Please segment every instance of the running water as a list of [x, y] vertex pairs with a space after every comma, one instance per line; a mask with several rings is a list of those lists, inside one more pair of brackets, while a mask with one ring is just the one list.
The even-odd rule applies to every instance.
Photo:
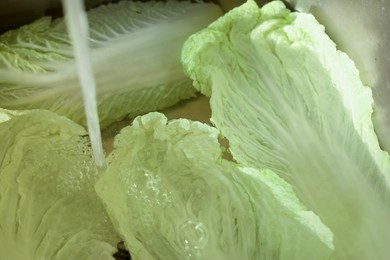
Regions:
[[62, 0], [62, 4], [64, 11], [66, 24], [73, 46], [77, 70], [82, 91], [84, 103], [84, 108], [86, 116], [89, 136], [94, 156], [95, 162], [98, 168], [105, 168], [105, 158], [103, 150], [96, 99], [96, 86], [92, 66], [88, 41], [89, 37], [89, 29], [87, 16], [84, 5], [83, 0]]

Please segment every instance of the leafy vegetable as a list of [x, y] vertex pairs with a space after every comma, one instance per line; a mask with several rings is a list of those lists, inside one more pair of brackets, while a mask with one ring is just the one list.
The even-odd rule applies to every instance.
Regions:
[[[162, 2], [139, 2], [123, 1], [118, 3], [99, 7], [89, 12], [90, 35], [90, 45], [92, 49], [92, 61], [96, 78], [99, 115], [103, 126], [120, 119], [127, 115], [133, 116], [150, 111], [161, 109], [172, 105], [180, 100], [194, 96], [195, 91], [190, 82], [184, 75], [180, 62], [180, 49], [185, 39], [192, 33], [202, 28], [222, 14], [216, 5], [209, 3], [196, 3], [172, 1]], [[63, 19], [52, 20], [47, 16], [17, 30], [6, 33], [0, 37], [0, 107], [12, 109], [41, 108], [48, 109], [69, 117], [79, 123], [85, 124], [82, 99], [78, 84], [77, 73], [70, 41], [68, 37], [65, 23]]]
[[47, 259], [59, 260], [64, 259], [114, 259], [112, 255], [119, 240], [105, 212], [103, 205], [96, 195], [94, 188], [95, 181], [98, 175], [92, 159], [85, 130], [69, 120], [44, 110], [17, 112], [0, 110], [0, 125], [0, 259], [34, 259], [38, 260]]
[[114, 149], [107, 159], [108, 167], [96, 184], [96, 191], [103, 200], [114, 225], [125, 241], [134, 259], [287, 259], [327, 259], [333, 253], [332, 234], [320, 221], [318, 217], [308, 210], [300, 203], [289, 185], [269, 170], [258, 171], [251, 168], [239, 166], [223, 159], [221, 149], [217, 138], [218, 130], [198, 122], [181, 119], [168, 122], [166, 117], [158, 113], [151, 113], [144, 116], [136, 118], [132, 126], [124, 128], [115, 140]]
[[214, 22], [206, 29], [190, 37], [183, 47], [182, 59], [186, 72], [194, 81], [195, 87], [211, 97], [212, 121], [229, 141], [231, 154], [240, 163], [257, 168], [265, 168], [273, 170], [292, 184], [300, 199], [331, 229], [335, 236], [336, 259], [387, 259], [390, 255], [390, 235], [389, 184], [390, 162], [388, 154], [380, 150], [371, 119], [373, 101], [370, 89], [363, 86], [353, 62], [344, 53], [337, 51], [335, 45], [324, 32], [324, 28], [310, 14], [292, 13], [279, 1], [272, 2], [261, 9], [251, 0]]

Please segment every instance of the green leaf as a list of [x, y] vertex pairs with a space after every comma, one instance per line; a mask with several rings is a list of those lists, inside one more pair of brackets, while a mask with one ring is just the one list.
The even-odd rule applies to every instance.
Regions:
[[41, 110], [18, 112], [6, 111], [2, 110], [0, 118], [4, 119], [0, 126], [0, 259], [30, 259], [35, 260], [51, 259], [55, 260], [76, 259], [115, 259], [111, 256], [116, 250], [116, 244], [120, 241], [94, 190], [94, 186], [98, 173], [93, 162], [89, 145], [85, 130], [68, 119], [60, 117], [50, 112]]
[[332, 234], [320, 221], [318, 217], [304, 207], [296, 197], [290, 185], [269, 170], [260, 171], [237, 165], [232, 162], [222, 159], [222, 151], [218, 142], [218, 133], [217, 129], [198, 122], [181, 119], [168, 122], [164, 115], [157, 113], [150, 113], [144, 116], [136, 118], [132, 125], [123, 129], [115, 139], [114, 149], [107, 159], [108, 167], [96, 184], [96, 191], [103, 201], [114, 225], [124, 240], [134, 259], [284, 259], [288, 260], [299, 259], [328, 259], [333, 251]]
[[[210, 3], [190, 3], [189, 1], [145, 2], [122, 1], [116, 4], [111, 4], [93, 9], [88, 14], [90, 29], [90, 41], [92, 62], [97, 86], [98, 109], [102, 126], [121, 119], [127, 115], [131, 117], [144, 113], [165, 108], [174, 104], [183, 99], [193, 97], [196, 91], [189, 80], [184, 75], [180, 61], [180, 49], [186, 38], [220, 16], [222, 12], [218, 6]], [[85, 124], [83, 105], [72, 51], [64, 20], [60, 18], [53, 21], [47, 16], [17, 30], [8, 32], [0, 37], [0, 106], [9, 109], [21, 109], [42, 108], [51, 110], [68, 117], [79, 123]]]
[[370, 89], [363, 86], [354, 63], [343, 53], [337, 50], [334, 44], [325, 33], [323, 27], [309, 14], [291, 12], [279, 1], [275, 1], [259, 9], [254, 1], [248, 1], [211, 25], [206, 29], [190, 37], [183, 47], [182, 59], [186, 72], [194, 81], [194, 85], [206, 95], [211, 95], [212, 120], [224, 136], [229, 140], [231, 153], [238, 162], [252, 167], [271, 169], [292, 184], [299, 197], [335, 234], [336, 259], [387, 259], [390, 254], [388, 243], [390, 239], [389, 179], [390, 167], [389, 155], [381, 150], [371, 122], [372, 108], [372, 95]]

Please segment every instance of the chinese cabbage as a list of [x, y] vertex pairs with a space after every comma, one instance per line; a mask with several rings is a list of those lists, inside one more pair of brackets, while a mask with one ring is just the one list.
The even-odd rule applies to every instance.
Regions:
[[91, 152], [85, 130], [80, 126], [67, 119], [50, 112], [42, 110], [17, 112], [1, 110], [0, 139], [0, 259], [28, 259], [35, 260], [50, 259], [55, 260], [82, 259], [114, 259], [112, 255], [116, 250], [116, 244], [120, 241], [103, 207], [94, 190], [94, 186], [98, 173], [91, 157]]
[[[121, 119], [127, 115], [132, 116], [168, 107], [183, 99], [194, 97], [195, 90], [184, 74], [180, 62], [180, 48], [187, 37], [220, 16], [222, 12], [218, 6], [210, 3], [179, 1], [157, 2], [153, 1], [143, 2], [123, 1], [118, 3], [101, 6], [88, 12], [91, 55], [97, 87], [97, 96], [100, 121], [103, 126]], [[40, 108], [49, 109], [85, 125], [83, 106], [71, 45], [64, 20], [60, 18], [52, 21], [50, 17], [44, 17], [17, 30], [11, 31], [0, 36], [0, 107], [11, 109], [23, 109]]]
[[238, 162], [252, 167], [270, 169], [291, 183], [300, 198], [309, 209], [315, 212], [334, 234], [336, 259], [387, 259], [390, 255], [390, 229], [388, 222], [390, 218], [389, 189], [390, 159], [388, 154], [380, 149], [371, 119], [373, 102], [371, 90], [363, 85], [353, 62], [343, 53], [337, 50], [334, 44], [325, 33], [323, 28], [311, 14], [291, 12], [279, 1], [272, 2], [259, 9], [254, 1], [250, 1], [233, 10], [200, 32], [190, 37], [183, 47], [182, 60], [186, 73], [193, 79], [195, 87], [205, 94], [211, 96], [212, 121], [225, 137], [229, 140], [231, 153]]
[[107, 169], [99, 179], [96, 185], [96, 191], [103, 201], [114, 225], [123, 238], [134, 259], [167, 259], [171, 260], [194, 259], [270, 259], [301, 260], [328, 259], [333, 253], [332, 233], [320, 221], [318, 217], [308, 210], [301, 204], [288, 184], [269, 170], [259, 171], [255, 169], [241, 166], [229, 161], [222, 159], [222, 152], [218, 140], [218, 130], [201, 123], [183, 119], [168, 121], [164, 115], [157, 113], [150, 113], [144, 116], [136, 118], [131, 126], [125, 128], [115, 137], [114, 149], [107, 159]]

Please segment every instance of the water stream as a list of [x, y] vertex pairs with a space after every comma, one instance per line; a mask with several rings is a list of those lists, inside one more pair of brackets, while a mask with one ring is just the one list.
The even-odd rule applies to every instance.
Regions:
[[83, 0], [62, 0], [66, 23], [73, 46], [76, 65], [84, 102], [84, 108], [86, 116], [88, 131], [95, 161], [98, 168], [105, 168], [105, 158], [103, 148], [98, 115], [96, 97], [96, 87], [90, 55], [89, 42], [89, 29], [87, 15]]

